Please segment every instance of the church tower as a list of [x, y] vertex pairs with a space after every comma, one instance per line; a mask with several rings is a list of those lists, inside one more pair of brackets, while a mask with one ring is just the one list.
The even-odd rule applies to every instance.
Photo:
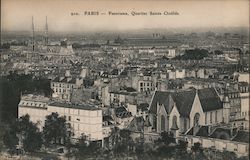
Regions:
[[34, 40], [35, 34], [34, 28], [34, 24], [33, 15], [32, 17], [32, 49], [33, 53], [35, 49], [35, 44]]
[[45, 45], [48, 45], [48, 28], [47, 17], [46, 15], [46, 19], [45, 30], [45, 36], [44, 37]]
[[228, 94], [228, 85], [227, 83], [225, 94], [224, 92], [223, 103], [223, 122], [227, 124], [228, 124], [230, 120], [230, 104]]

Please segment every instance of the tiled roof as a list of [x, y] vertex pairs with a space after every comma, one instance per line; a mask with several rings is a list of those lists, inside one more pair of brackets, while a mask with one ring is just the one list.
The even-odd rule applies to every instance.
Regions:
[[250, 143], [249, 139], [249, 135], [250, 133], [246, 131], [238, 131], [237, 135], [231, 140], [234, 141], [246, 143]]
[[122, 118], [130, 117], [131, 116], [131, 112], [128, 112], [125, 107], [117, 107], [119, 108], [115, 108], [115, 113], [117, 117]]
[[143, 131], [143, 127], [144, 121], [143, 117], [134, 117], [134, 118], [131, 122], [128, 127], [130, 131], [137, 132], [142, 132]]
[[[157, 110], [157, 103], [164, 106], [166, 110], [167, 114], [168, 112], [169, 114], [173, 107], [173, 102], [175, 103], [178, 110], [181, 115], [181, 116], [188, 117], [190, 114], [194, 100], [196, 94], [196, 90], [192, 90], [176, 92], [170, 92], [156, 91], [153, 97], [149, 112], [152, 113], [156, 114]], [[197, 91], [201, 104], [202, 107], [204, 112], [221, 109], [223, 108], [223, 104], [216, 92], [213, 88], [208, 88], [206, 89], [201, 89]]]
[[113, 121], [113, 118], [109, 115], [104, 115], [103, 117], [103, 121]]
[[223, 108], [223, 104], [216, 92], [214, 88], [208, 88], [204, 89], [198, 90], [198, 94], [201, 104], [202, 107], [204, 112], [215, 110], [221, 109]]
[[196, 132], [196, 136], [207, 137], [209, 136], [209, 126], [201, 126], [201, 127], [197, 133]]
[[147, 103], [140, 103], [142, 104], [138, 105], [138, 109], [141, 109], [141, 111], [147, 111], [149, 106], [149, 104]]
[[186, 91], [174, 93], [173, 96], [174, 101], [176, 104], [176, 106], [180, 114], [185, 117], [188, 117], [190, 114], [192, 107], [196, 92], [194, 91], [196, 90], [192, 90], [190, 91]]
[[157, 114], [157, 103], [159, 103], [159, 105], [164, 105], [165, 108], [168, 113], [169, 109], [169, 99], [168, 97], [170, 96], [171, 92], [156, 91], [153, 97], [149, 110], [150, 113]]
[[231, 136], [231, 130], [228, 128], [216, 128], [209, 137], [213, 138], [222, 139], [230, 140]]

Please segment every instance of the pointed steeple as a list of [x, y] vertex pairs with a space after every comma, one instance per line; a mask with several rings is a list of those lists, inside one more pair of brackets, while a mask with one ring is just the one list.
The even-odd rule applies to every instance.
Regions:
[[35, 33], [34, 28], [34, 24], [33, 15], [32, 18], [32, 50], [33, 52], [35, 47], [34, 46], [34, 39]]
[[45, 41], [45, 45], [48, 45], [48, 26], [47, 17], [46, 15], [46, 19], [45, 30], [45, 35], [44, 39]]
[[225, 93], [224, 92], [223, 103], [223, 122], [227, 124], [230, 122], [230, 103], [228, 95], [228, 90], [229, 84], [226, 84]]

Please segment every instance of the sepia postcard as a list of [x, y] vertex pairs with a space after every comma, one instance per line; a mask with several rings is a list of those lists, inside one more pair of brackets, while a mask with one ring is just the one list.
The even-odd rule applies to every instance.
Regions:
[[249, 119], [250, 115], [249, 106], [249, 63], [250, 59], [249, 46], [249, 12], [250, 0], [244, 0], [119, 0], [1, 0], [0, 43], [0, 160], [138, 160], [249, 160]]

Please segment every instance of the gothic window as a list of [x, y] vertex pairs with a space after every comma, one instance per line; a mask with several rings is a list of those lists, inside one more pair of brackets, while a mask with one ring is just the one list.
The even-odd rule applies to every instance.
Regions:
[[200, 119], [200, 114], [198, 113], [196, 113], [194, 117], [194, 126], [198, 126], [200, 122], [199, 123]]
[[165, 131], [165, 118], [162, 114], [161, 119], [161, 131]]
[[184, 123], [184, 131], [188, 130], [187, 129], [187, 120], [185, 118]]
[[210, 123], [212, 123], [212, 113], [214, 112], [210, 112]]
[[171, 129], [178, 130], [177, 119], [177, 117], [175, 116], [173, 116], [172, 121], [172, 125]]
[[215, 113], [215, 121], [217, 124], [217, 110]]
[[205, 124], [207, 124], [207, 113], [205, 113]]

